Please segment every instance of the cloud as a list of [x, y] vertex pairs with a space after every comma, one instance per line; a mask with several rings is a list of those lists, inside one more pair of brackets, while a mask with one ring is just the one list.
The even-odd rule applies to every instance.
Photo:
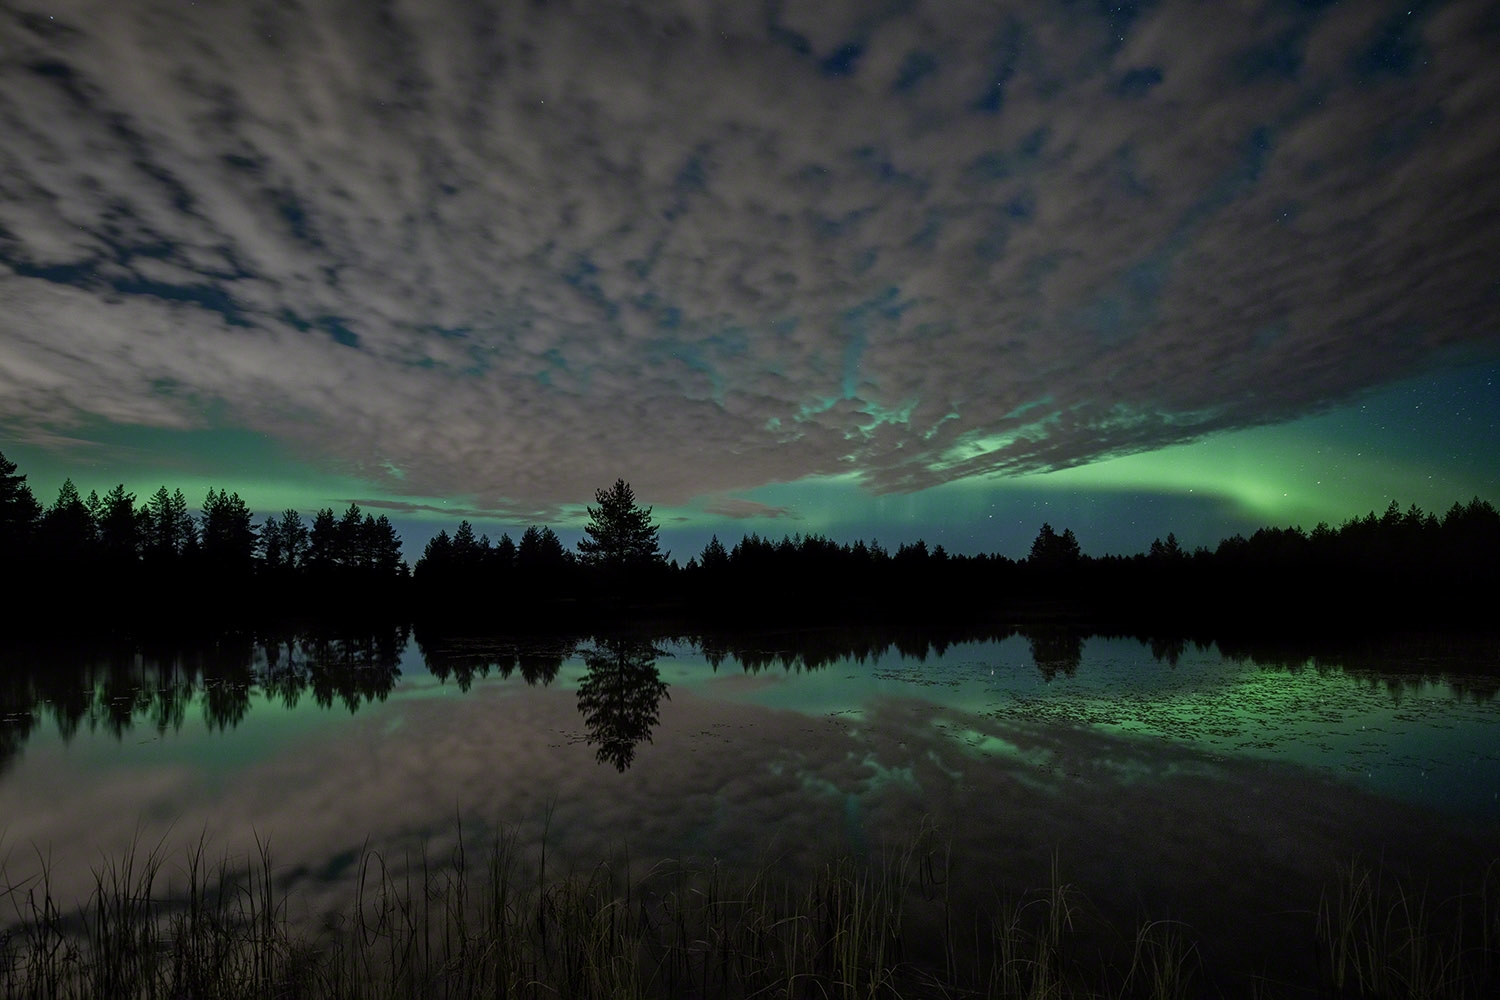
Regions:
[[980, 474], [1067, 466], [1307, 413], [1465, 351], [1495, 352], [1496, 187], [1488, 179], [1500, 147], [1495, 31], [1472, 4], [1414, 12], [1388, 4], [1207, 9], [1177, 2], [1106, 17], [1050, 5], [907, 4], [879, 14], [863, 4], [780, 4], [768, 17], [664, 2], [577, 13], [556, 5], [398, 3], [379, 10], [319, 3], [293, 9], [139, 2], [88, 11], [8, 8], [0, 104], [7, 135], [0, 177], [0, 425], [13, 435], [67, 434], [92, 418], [155, 427], [200, 427], [211, 412], [374, 478], [390, 463], [412, 497], [471, 494], [478, 509], [556, 510], [620, 475], [656, 504], [811, 476], [856, 473], [874, 491], [910, 490]]
[[334, 502], [341, 504], [355, 504], [360, 507], [391, 511], [406, 515], [414, 515], [424, 513], [439, 513], [451, 518], [483, 520], [505, 519], [525, 521], [529, 519], [537, 524], [556, 519], [560, 512], [557, 508], [525, 508], [514, 506], [504, 506], [480, 508], [443, 504], [433, 504], [409, 501], [368, 498], [344, 498]]
[[790, 507], [773, 505], [737, 498], [721, 498], [708, 502], [703, 508], [706, 513], [738, 519], [753, 518], [797, 518], [796, 512]]

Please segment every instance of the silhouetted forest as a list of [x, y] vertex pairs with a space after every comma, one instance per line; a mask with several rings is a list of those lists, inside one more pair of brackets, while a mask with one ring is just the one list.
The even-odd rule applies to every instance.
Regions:
[[1486, 500], [1455, 503], [1442, 516], [1395, 503], [1333, 527], [1269, 527], [1189, 551], [1172, 534], [1131, 556], [1084, 554], [1073, 532], [1042, 524], [1026, 558], [952, 554], [919, 540], [888, 549], [875, 542], [839, 543], [817, 533], [770, 539], [751, 533], [728, 547], [716, 537], [682, 566], [659, 548], [657, 526], [623, 480], [596, 492], [584, 538], [570, 551], [547, 525], [492, 541], [465, 521], [433, 538], [409, 571], [393, 524], [352, 504], [342, 514], [324, 508], [308, 519], [294, 509], [258, 518], [235, 493], [212, 488], [196, 510], [181, 492], [162, 487], [144, 501], [120, 487], [83, 497], [69, 479], [49, 507], [37, 502], [15, 465], [0, 457], [0, 558], [23, 593], [7, 607], [16, 627], [219, 627], [263, 622], [412, 621], [479, 631], [635, 622], [724, 626], [839, 622], [1002, 622], [1064, 620], [1096, 624], [1165, 624], [1260, 630], [1492, 626], [1500, 578], [1500, 513]]

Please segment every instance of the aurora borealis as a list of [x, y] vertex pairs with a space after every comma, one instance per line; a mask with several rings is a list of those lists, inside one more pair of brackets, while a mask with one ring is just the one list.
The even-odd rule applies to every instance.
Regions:
[[0, 3], [0, 443], [46, 504], [68, 474], [84, 489], [182, 487], [195, 502], [211, 485], [237, 490], [259, 514], [357, 503], [392, 516], [412, 546], [466, 516], [493, 536], [545, 521], [571, 541], [594, 489], [623, 475], [663, 522], [663, 545], [685, 560], [710, 534], [813, 532], [1022, 555], [1041, 521], [1073, 527], [1087, 552], [1136, 551], [1170, 530], [1192, 545], [1265, 524], [1333, 522], [1395, 500], [1441, 510], [1456, 499], [1500, 497], [1500, 271], [1500, 62], [1500, 8], [1491, 3], [919, 3], [48, 3]]

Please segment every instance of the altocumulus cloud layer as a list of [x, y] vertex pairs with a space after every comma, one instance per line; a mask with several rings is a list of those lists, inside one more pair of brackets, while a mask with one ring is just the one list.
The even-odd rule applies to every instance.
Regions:
[[262, 430], [292, 444], [417, 494], [471, 493], [484, 504], [538, 507], [579, 500], [619, 473], [661, 503], [814, 474], [860, 473], [875, 491], [907, 490], [986, 472], [1051, 468], [1301, 414], [1462, 351], [1494, 351], [1499, 253], [1500, 17], [1494, 3], [896, 3], [152, 3], [0, 3], [0, 427], [41, 439], [88, 420], [187, 428], [209, 419]]

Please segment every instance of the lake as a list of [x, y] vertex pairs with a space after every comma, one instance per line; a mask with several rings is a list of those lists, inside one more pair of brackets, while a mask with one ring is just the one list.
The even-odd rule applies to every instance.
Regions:
[[808, 873], [838, 854], [874, 860], [921, 840], [946, 897], [979, 910], [1047, 888], [1055, 870], [1105, 927], [1180, 920], [1213, 968], [1273, 980], [1299, 976], [1312, 935], [1313, 912], [1342, 867], [1359, 858], [1437, 901], [1474, 889], [1500, 851], [1500, 663], [1495, 639], [1398, 638], [1349, 646], [1137, 638], [1040, 627], [949, 635], [839, 631], [723, 636], [447, 637], [393, 630], [374, 635], [220, 639], [215, 643], [8, 646], [0, 654], [0, 892], [47, 869], [55, 897], [86, 898], [101, 860], [160, 846], [170, 866], [187, 844], [238, 857], [267, 842], [293, 919], [315, 922], [345, 906], [363, 854], [374, 850], [390, 861], [448, 858], [459, 839], [480, 844], [503, 832], [554, 871], [583, 870], [607, 860], [641, 872], [663, 858]]

